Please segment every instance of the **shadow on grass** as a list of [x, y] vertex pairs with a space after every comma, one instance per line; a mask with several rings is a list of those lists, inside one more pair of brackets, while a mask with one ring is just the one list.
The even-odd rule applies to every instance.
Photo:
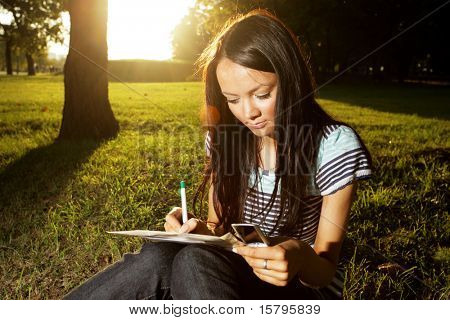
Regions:
[[333, 84], [327, 85], [320, 89], [319, 98], [346, 103], [366, 108], [370, 108], [378, 111], [394, 113], [413, 114], [426, 118], [435, 118], [445, 120], [450, 120], [450, 91], [450, 87], [443, 87], [419, 85], [407, 84], [345, 84]]
[[2, 222], [0, 226], [0, 241], [6, 243], [28, 230], [46, 218], [46, 214], [49, 208], [57, 203], [61, 194], [80, 167], [100, 145], [100, 142], [88, 141], [78, 142], [60, 141], [28, 151], [26, 154], [0, 171], [0, 209]]

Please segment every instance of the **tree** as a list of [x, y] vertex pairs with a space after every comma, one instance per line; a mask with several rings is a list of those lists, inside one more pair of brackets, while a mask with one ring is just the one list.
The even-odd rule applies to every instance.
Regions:
[[58, 139], [104, 139], [116, 136], [119, 130], [119, 126], [112, 111], [108, 97], [107, 60], [107, 0], [71, 0], [68, 4], [71, 24], [70, 31], [70, 47], [64, 68], [65, 98], [62, 123]]
[[188, 13], [176, 27], [173, 33], [172, 45], [173, 45], [174, 58], [182, 60], [195, 61], [201, 53], [211, 38], [222, 26], [225, 21], [232, 15], [237, 12], [241, 12], [257, 6], [258, 1], [242, 0], [237, 3], [233, 1], [221, 0], [197, 0], [194, 7], [190, 8]]
[[[371, 76], [376, 79], [396, 78], [400, 81], [408, 77], [418, 75], [430, 75], [444, 77], [449, 74], [450, 66], [448, 55], [450, 48], [446, 39], [448, 35], [441, 30], [447, 30], [450, 22], [447, 18], [450, 6], [443, 7], [446, 2], [441, 0], [282, 0], [196, 0], [195, 11], [191, 11], [185, 21], [195, 21], [202, 27], [197, 29], [208, 39], [220, 29], [228, 18], [236, 13], [245, 13], [254, 8], [265, 8], [274, 13], [291, 28], [305, 48], [305, 53], [311, 57], [311, 64], [315, 74], [327, 80], [331, 74], [340, 72], [359, 62], [350, 72]], [[186, 28], [180, 42], [186, 43], [200, 36]], [[409, 27], [437, 7], [441, 7], [438, 11], [410, 29]], [[407, 27], [408, 31], [398, 37], [396, 36]], [[380, 50], [373, 50], [387, 42]], [[359, 59], [369, 54], [363, 61]], [[196, 17], [202, 18], [196, 21]]]
[[200, 12], [194, 8], [190, 8], [188, 13], [176, 27], [173, 33], [173, 37], [172, 41], [174, 58], [182, 60], [195, 61], [206, 45], [208, 40], [201, 28], [202, 17]]
[[7, 75], [12, 75], [13, 73], [12, 60], [12, 44], [13, 40], [12, 35], [11, 28], [9, 25], [5, 25], [0, 23], [1, 31], [0, 36], [4, 43], [4, 56], [6, 71]]
[[1, 25], [3, 30], [3, 37], [7, 43], [7, 47], [5, 53], [5, 58], [8, 62], [8, 54], [10, 55], [11, 49], [15, 48], [25, 54], [27, 61], [29, 75], [35, 75], [34, 60], [34, 56], [45, 52], [47, 47], [48, 40], [61, 41], [62, 29], [62, 23], [60, 15], [65, 0], [49, 0], [45, 1], [37, 0], [2, 0], [0, 3], [2, 11], [10, 13], [12, 19], [10, 25]]

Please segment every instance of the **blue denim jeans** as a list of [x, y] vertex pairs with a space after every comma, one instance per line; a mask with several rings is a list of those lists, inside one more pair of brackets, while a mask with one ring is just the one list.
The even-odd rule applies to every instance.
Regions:
[[261, 280], [253, 273], [252, 269], [240, 255], [213, 246], [192, 244], [188, 245], [175, 243], [163, 242], [156, 243], [146, 242], [137, 254], [125, 254], [123, 259], [100, 272], [67, 294], [63, 299], [213, 299], [316, 299], [314, 291], [301, 285], [299, 281], [295, 278], [285, 287], [276, 286]]

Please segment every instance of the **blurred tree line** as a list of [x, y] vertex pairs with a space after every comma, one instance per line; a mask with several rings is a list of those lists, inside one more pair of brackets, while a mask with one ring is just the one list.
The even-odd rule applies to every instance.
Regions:
[[65, 8], [65, 0], [0, 0], [0, 12], [6, 21], [0, 21], [0, 48], [4, 54], [1, 60], [5, 66], [7, 74], [12, 75], [14, 66], [17, 72], [25, 61], [28, 74], [35, 75], [36, 59], [45, 61], [47, 53], [47, 45], [49, 41], [62, 42], [62, 22], [60, 14]]
[[[294, 31], [309, 54], [313, 70], [317, 78], [326, 77], [341, 72], [419, 20], [439, 6], [449, 2], [442, 0], [259, 0], [255, 1], [245, 0], [198, 0], [174, 31], [173, 40], [174, 58], [194, 61], [211, 38], [223, 25], [228, 18], [237, 13], [245, 13], [254, 8], [265, 8], [274, 13]], [[369, 77], [377, 79], [396, 79], [401, 82], [406, 78], [441, 79], [450, 79], [450, 48], [448, 38], [450, 6], [446, 5], [372, 54], [349, 70], [346, 75]]]
[[[297, 35], [309, 54], [312, 68], [316, 75], [326, 77], [341, 72], [389, 40], [394, 39], [349, 70], [346, 75], [368, 76], [377, 79], [397, 79], [402, 82], [405, 78], [441, 79], [450, 79], [450, 47], [448, 39], [450, 5], [445, 6], [396, 38], [400, 33], [438, 7], [449, 2], [448, 0], [252, 0], [197, 0], [194, 6], [175, 29], [173, 36], [174, 60], [194, 61], [212, 37], [223, 25], [228, 18], [236, 13], [244, 13], [255, 8], [267, 8], [283, 20]], [[0, 66], [4, 65], [8, 74], [12, 74], [13, 69], [19, 70], [26, 68], [30, 75], [35, 74], [36, 60], [45, 60], [48, 41], [62, 42], [62, 24], [60, 12], [67, 9], [68, 0], [0, 0], [0, 13], [5, 17], [9, 17], [9, 22], [0, 19]]]

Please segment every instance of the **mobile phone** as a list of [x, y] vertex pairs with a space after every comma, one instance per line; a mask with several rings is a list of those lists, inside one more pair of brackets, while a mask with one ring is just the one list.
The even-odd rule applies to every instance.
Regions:
[[265, 235], [262, 232], [258, 226], [253, 224], [247, 223], [239, 223], [237, 224], [233, 224], [231, 225], [237, 236], [244, 243], [249, 246], [256, 247], [265, 247], [269, 246], [269, 241]]

